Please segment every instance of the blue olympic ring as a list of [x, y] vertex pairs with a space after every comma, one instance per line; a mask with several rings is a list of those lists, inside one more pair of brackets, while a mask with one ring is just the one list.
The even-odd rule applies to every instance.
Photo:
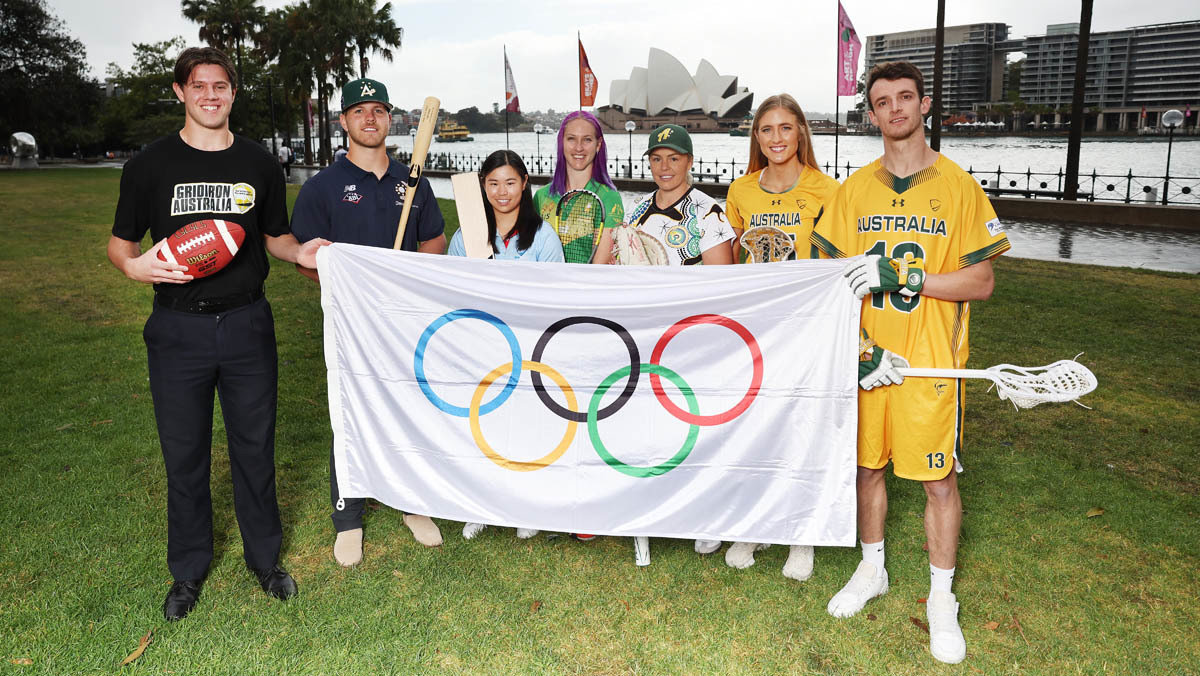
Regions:
[[458, 417], [469, 418], [471, 414], [468, 407], [456, 406], [447, 402], [434, 393], [427, 380], [424, 368], [424, 359], [427, 346], [434, 333], [443, 326], [458, 319], [478, 319], [489, 323], [496, 327], [506, 339], [512, 355], [512, 370], [509, 378], [503, 389], [490, 401], [480, 406], [480, 415], [489, 413], [504, 403], [516, 388], [521, 374], [522, 359], [520, 346], [515, 335], [509, 326], [500, 319], [486, 312], [472, 309], [461, 309], [446, 313], [436, 319], [427, 327], [418, 340], [414, 354], [414, 372], [418, 384], [429, 401], [442, 411]]

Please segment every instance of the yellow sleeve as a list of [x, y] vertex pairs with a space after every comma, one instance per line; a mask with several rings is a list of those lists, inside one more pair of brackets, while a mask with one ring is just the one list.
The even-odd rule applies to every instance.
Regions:
[[729, 223], [733, 228], [744, 231], [745, 227], [739, 204], [741, 200], [739, 196], [741, 192], [739, 183], [736, 180], [730, 187], [728, 191], [725, 206], [725, 213]]
[[848, 225], [852, 226], [853, 215], [850, 210], [849, 186], [843, 183], [834, 194], [833, 198], [826, 203], [816, 222], [810, 241], [813, 246], [818, 250], [820, 258], [843, 258], [848, 256], [853, 244], [852, 230]]
[[964, 219], [957, 244], [959, 269], [999, 256], [1012, 247], [989, 199], [974, 179], [968, 177], [964, 181], [966, 188], [964, 192]]

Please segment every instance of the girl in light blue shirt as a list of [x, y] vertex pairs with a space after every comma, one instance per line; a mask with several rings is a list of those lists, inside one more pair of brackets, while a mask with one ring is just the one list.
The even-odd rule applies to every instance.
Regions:
[[[497, 150], [487, 157], [480, 169], [484, 195], [489, 238], [496, 259], [518, 260], [542, 262], [564, 262], [564, 257], [561, 242], [552, 227], [535, 212], [526, 168], [519, 155], [509, 150]], [[465, 247], [461, 229], [454, 234], [447, 251], [448, 255], [465, 256]]]

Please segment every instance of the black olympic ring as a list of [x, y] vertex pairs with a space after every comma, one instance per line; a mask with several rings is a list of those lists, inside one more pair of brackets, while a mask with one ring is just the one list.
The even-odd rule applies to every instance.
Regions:
[[[626, 387], [621, 391], [616, 400], [598, 411], [597, 419], [603, 420], [619, 411], [630, 399], [637, 386], [641, 364], [639, 351], [634, 341], [626, 329], [615, 322], [603, 318], [587, 316], [575, 316], [559, 320], [547, 328], [537, 342], [532, 354], [531, 361], [540, 362], [544, 351], [552, 337], [559, 331], [572, 325], [585, 323], [594, 324], [610, 329], [620, 337], [628, 351], [630, 359], [630, 373]], [[535, 371], [531, 373], [532, 382], [538, 397], [545, 406], [561, 418], [576, 422], [588, 422], [588, 411], [572, 411], [556, 403], [544, 387], [540, 373]]]

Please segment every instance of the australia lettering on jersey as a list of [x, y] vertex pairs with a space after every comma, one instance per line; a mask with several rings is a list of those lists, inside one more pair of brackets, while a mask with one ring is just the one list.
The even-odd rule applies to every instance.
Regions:
[[749, 222], [749, 227], [770, 226], [782, 228], [798, 226], [802, 225], [803, 215], [796, 213], [758, 213], [751, 215]]
[[202, 182], [177, 184], [174, 186], [171, 205], [171, 216], [201, 213], [246, 213], [254, 206], [256, 195], [254, 187], [246, 183], [228, 183]]
[[857, 220], [857, 233], [886, 232], [914, 232], [945, 237], [948, 236], [945, 221], [938, 218], [903, 214], [893, 215], [884, 214], [861, 217]]

